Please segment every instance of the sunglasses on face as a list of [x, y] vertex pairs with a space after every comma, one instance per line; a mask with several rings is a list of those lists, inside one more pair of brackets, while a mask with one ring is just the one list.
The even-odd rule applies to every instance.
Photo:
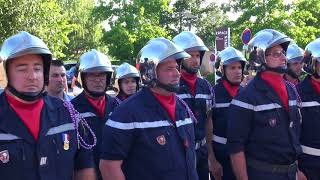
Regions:
[[274, 58], [278, 58], [282, 56], [283, 54], [285, 57], [286, 53], [286, 52], [282, 50], [277, 50], [279, 51], [274, 51], [268, 54], [266, 54], [266, 56], [270, 56], [270, 55]]

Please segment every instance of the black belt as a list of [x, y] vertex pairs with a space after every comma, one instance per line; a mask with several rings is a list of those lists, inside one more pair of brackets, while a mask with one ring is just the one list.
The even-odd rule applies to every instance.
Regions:
[[266, 162], [257, 160], [255, 159], [247, 158], [247, 165], [252, 168], [260, 171], [272, 173], [286, 174], [291, 172], [293, 173], [297, 172], [297, 170], [298, 168], [296, 163], [293, 163], [289, 165], [280, 165], [270, 164]]

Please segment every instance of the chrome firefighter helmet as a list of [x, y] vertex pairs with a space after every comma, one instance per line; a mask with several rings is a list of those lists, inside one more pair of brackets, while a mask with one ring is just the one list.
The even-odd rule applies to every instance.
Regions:
[[287, 63], [291, 63], [302, 62], [303, 60], [304, 55], [304, 51], [296, 44], [290, 44], [288, 47], [286, 56], [288, 61], [287, 62]]
[[[192, 32], [188, 31], [183, 31], [172, 39], [172, 40], [175, 44], [179, 46], [187, 52], [190, 51], [199, 51], [200, 53], [200, 65], [201, 67], [203, 57], [205, 53], [205, 52], [209, 50], [205, 45], [201, 39], [201, 38]], [[183, 67], [187, 72], [190, 71], [190, 73], [197, 73], [197, 71], [201, 68], [199, 67], [196, 69], [189, 69], [188, 67], [184, 67], [183, 63], [182, 65], [182, 69]]]
[[[81, 79], [82, 85], [85, 91], [94, 97], [99, 97], [105, 94], [105, 92], [110, 84], [111, 78], [113, 71], [112, 67], [111, 62], [107, 56], [100, 52], [94, 49], [92, 49], [92, 50], [81, 55], [80, 60], [79, 71]], [[85, 78], [86, 74], [89, 73], [102, 73], [106, 73], [107, 76], [106, 81], [106, 88], [104, 92], [97, 92], [89, 91], [86, 85]]]
[[320, 72], [317, 72], [316, 69], [316, 64], [319, 63], [320, 63], [320, 38], [317, 39], [311, 42], [306, 46], [305, 51], [305, 57], [304, 61], [306, 64], [305, 71], [310, 74], [314, 75], [316, 78], [320, 78]]
[[282, 46], [283, 50], [286, 52], [289, 45], [292, 41], [289, 37], [284, 34], [272, 29], [266, 29], [259, 31], [250, 41], [248, 45], [249, 51], [252, 51], [256, 46], [257, 48], [257, 54], [258, 62], [260, 62], [261, 68], [262, 71], [267, 69], [273, 71], [283, 73], [286, 71], [286, 66], [284, 67], [271, 68], [266, 65], [266, 50], [273, 47], [278, 45]]
[[127, 63], [122, 63], [116, 70], [116, 80], [115, 85], [118, 90], [119, 88], [120, 93], [124, 93], [121, 91], [123, 91], [120, 86], [122, 79], [129, 78], [134, 78], [136, 81], [137, 86], [136, 90], [138, 90], [139, 89], [140, 75], [139, 71], [133, 66]]
[[232, 47], [228, 47], [226, 48], [220, 52], [218, 54], [216, 62], [217, 63], [215, 67], [216, 67], [219, 72], [218, 74], [220, 74], [223, 76], [225, 76], [224, 67], [225, 66], [229, 65], [234, 62], [240, 62], [242, 67], [242, 74], [243, 72], [247, 61], [246, 60], [243, 54], [238, 50]]
[[[5, 40], [1, 48], [0, 54], [0, 58], [3, 62], [4, 67], [8, 81], [7, 86], [11, 93], [20, 98], [27, 101], [32, 101], [42, 96], [43, 91], [44, 90], [44, 86], [48, 84], [49, 78], [49, 72], [50, 66], [52, 59], [52, 54], [46, 44], [39, 38], [24, 31], [22, 31], [17, 34], [12, 36]], [[40, 55], [42, 57], [44, 66], [44, 83], [43, 90], [40, 92], [35, 93], [25, 92], [18, 92], [15, 88], [10, 85], [10, 80], [8, 77], [8, 62], [13, 60], [18, 57], [30, 54]]]
[[186, 53], [183, 49], [179, 47], [172, 42], [164, 38], [160, 37], [161, 38], [156, 38], [149, 41], [140, 51], [137, 58], [137, 62], [140, 62], [140, 71], [141, 77], [143, 84], [153, 87], [158, 86], [163, 88], [169, 91], [175, 91], [176, 89], [177, 88], [170, 85], [165, 85], [161, 83], [157, 80], [157, 76], [156, 69], [158, 64], [166, 62], [167, 60], [174, 59], [176, 60], [179, 65], [181, 61], [181, 60], [185, 58], [189, 58], [191, 56], [190, 55]]
[[127, 63], [124, 63], [120, 65], [116, 70], [116, 79], [121, 79], [129, 77], [138, 78], [140, 78], [140, 75], [138, 70], [133, 66]]

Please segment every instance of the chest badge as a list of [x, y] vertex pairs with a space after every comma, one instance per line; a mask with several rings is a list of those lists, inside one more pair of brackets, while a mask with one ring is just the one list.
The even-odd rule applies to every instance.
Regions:
[[161, 145], [165, 145], [166, 144], [166, 140], [164, 135], [161, 135], [156, 138], [157, 142]]
[[277, 121], [274, 117], [273, 119], [269, 119], [269, 124], [271, 127], [275, 127], [277, 123]]
[[64, 144], [63, 145], [63, 149], [65, 150], [69, 150], [70, 146], [70, 134], [67, 133], [63, 133], [62, 135], [62, 139]]
[[1, 151], [0, 154], [0, 161], [4, 164], [9, 162], [9, 154], [8, 150], [3, 150], [5, 151]]

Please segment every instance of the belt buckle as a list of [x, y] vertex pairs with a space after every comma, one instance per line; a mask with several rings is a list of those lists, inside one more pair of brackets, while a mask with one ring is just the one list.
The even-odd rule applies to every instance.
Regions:
[[296, 172], [297, 171], [297, 167], [296, 163], [291, 163], [293, 164], [290, 164], [288, 168], [288, 172]]

